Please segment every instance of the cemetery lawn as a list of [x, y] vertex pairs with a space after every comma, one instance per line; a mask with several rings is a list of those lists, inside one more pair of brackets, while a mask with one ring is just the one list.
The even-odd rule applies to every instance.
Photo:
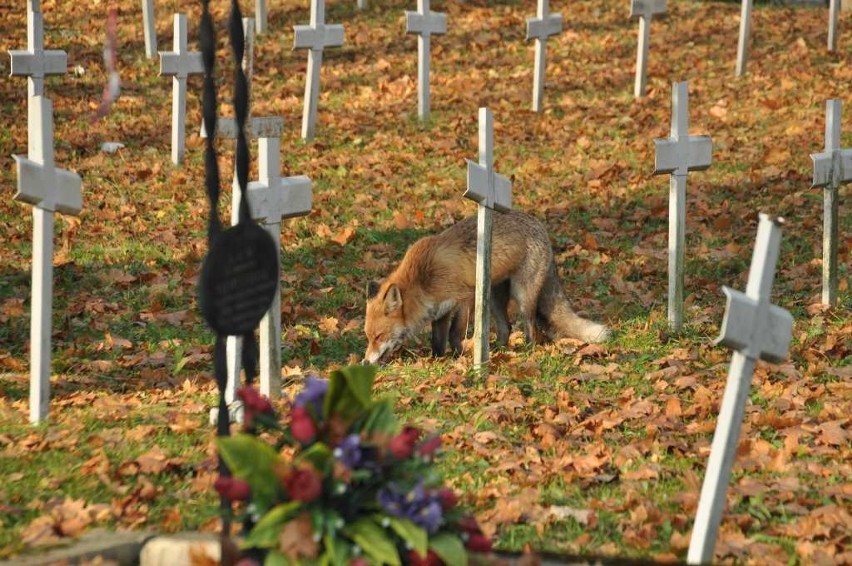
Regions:
[[[717, 560], [785, 564], [850, 563], [852, 479], [852, 295], [850, 291], [852, 232], [848, 185], [840, 190], [840, 288], [837, 308], [821, 306], [822, 189], [811, 189], [811, 155], [824, 148], [825, 99], [847, 97], [841, 147], [852, 147], [852, 13], [841, 14], [838, 53], [826, 53], [827, 10], [755, 5], [748, 75], [734, 79], [739, 4], [730, 2], [671, 1], [668, 16], [652, 21], [647, 98], [633, 99], [637, 23], [621, 0], [583, 0], [550, 6], [565, 16], [565, 32], [550, 38], [543, 113], [531, 113], [533, 48], [523, 40], [533, 3], [435, 2], [431, 9], [448, 13], [449, 33], [432, 38], [432, 121], [424, 126], [417, 121], [416, 37], [404, 35], [404, 11], [415, 3], [376, 2], [358, 13], [354, 1], [328, 3], [325, 21], [346, 26], [346, 44], [325, 51], [316, 141], [299, 141], [306, 55], [292, 50], [292, 25], [309, 21], [307, 2], [271, 2], [268, 34], [257, 38], [252, 115], [284, 117], [282, 173], [312, 178], [315, 204], [310, 216], [286, 222], [281, 233], [284, 397], [295, 395], [303, 376], [356, 362], [364, 355], [363, 316], [367, 281], [388, 274], [409, 244], [476, 211], [465, 198], [465, 159], [478, 159], [477, 108], [487, 105], [495, 115], [495, 168], [513, 179], [513, 207], [533, 213], [547, 224], [567, 294], [577, 311], [613, 326], [616, 338], [602, 346], [569, 341], [529, 348], [517, 331], [506, 350], [495, 351], [489, 377], [472, 375], [470, 347], [461, 359], [429, 359], [427, 331], [379, 371], [378, 389], [394, 397], [402, 419], [443, 435], [441, 466], [450, 484], [460, 491], [500, 550], [603, 554], [671, 560], [684, 559], [731, 352], [714, 344], [725, 308], [721, 285], [744, 290], [760, 210], [787, 218], [772, 300], [795, 316], [789, 359], [777, 365], [757, 364], [716, 553]], [[159, 531], [216, 529], [215, 454], [208, 412], [217, 397], [212, 383], [212, 336], [198, 314], [195, 286], [206, 243], [198, 76], [189, 78], [186, 164], [170, 164], [171, 79], [158, 76], [158, 61], [145, 59], [139, 2], [120, 0], [118, 35], [122, 95], [105, 119], [89, 123], [106, 81], [102, 60], [106, 5], [83, 2], [44, 2], [46, 48], [67, 50], [70, 74], [46, 79], [45, 91], [55, 106], [55, 163], [82, 175], [84, 208], [79, 218], [57, 217], [51, 413], [46, 425], [28, 425], [30, 262], [32, 227], [30, 207], [12, 200], [16, 179], [13, 155], [27, 153], [26, 80], [2, 72], [0, 151], [0, 488], [0, 559], [64, 543], [94, 527]], [[666, 326], [667, 176], [654, 177], [654, 138], [669, 137], [672, 81], [689, 80], [690, 133], [713, 137], [713, 166], [687, 179], [685, 329], [675, 336]], [[22, 4], [0, 8], [0, 51], [26, 48], [26, 13]], [[230, 51], [225, 39], [226, 2], [217, 2], [221, 114], [230, 114]], [[156, 15], [160, 50], [171, 49], [172, 3], [160, 3]], [[224, 188], [221, 213], [227, 219], [233, 147], [219, 143]], [[198, 5], [188, 10], [191, 49], [197, 49]], [[116, 154], [99, 151], [105, 141], [125, 144]]]

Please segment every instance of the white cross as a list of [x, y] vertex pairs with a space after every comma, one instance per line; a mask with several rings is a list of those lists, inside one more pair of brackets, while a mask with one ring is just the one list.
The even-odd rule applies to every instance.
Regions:
[[493, 116], [487, 108], [479, 108], [479, 164], [468, 160], [467, 190], [464, 196], [478, 202], [477, 245], [475, 302], [474, 339], [474, 366], [482, 373], [486, 372], [489, 355], [489, 328], [491, 280], [491, 234], [493, 209], [504, 211], [511, 209], [511, 180], [495, 172], [493, 166]]
[[51, 352], [53, 233], [55, 211], [72, 215], [78, 215], [82, 208], [81, 179], [77, 174], [54, 167], [53, 150], [53, 122], [52, 105], [49, 99], [39, 95], [31, 99], [28, 111], [28, 122], [32, 128], [28, 144], [28, 157], [14, 155], [17, 166], [17, 192], [14, 199], [33, 205], [33, 237], [32, 296], [30, 346], [30, 422], [38, 423], [48, 415], [50, 392]]
[[141, 0], [142, 5], [143, 23], [143, 30], [146, 56], [150, 59], [154, 58], [157, 53], [156, 23], [153, 0]]
[[736, 68], [736, 76], [741, 76], [745, 74], [747, 65], [750, 37], [751, 22], [752, 0], [742, 0], [738, 45]]
[[172, 124], [172, 160], [174, 164], [180, 164], [183, 160], [185, 149], [185, 118], [186, 112], [187, 78], [189, 74], [199, 74], [204, 72], [201, 52], [189, 52], [187, 44], [187, 17], [183, 14], [174, 14], [174, 29], [173, 52], [160, 52], [160, 75], [173, 75]]
[[559, 13], [549, 13], [549, 0], [538, 0], [536, 18], [527, 18], [527, 40], [534, 39], [535, 45], [533, 100], [532, 109], [536, 112], [541, 112], [543, 105], [544, 80], [546, 65], [546, 43], [549, 36], [561, 33], [563, 29], [563, 16]]
[[830, 0], [829, 9], [828, 40], [828, 52], [834, 52], [837, 50], [837, 26], [840, 7], [840, 0]]
[[342, 45], [344, 40], [344, 29], [342, 25], [325, 25], [325, 13], [324, 0], [311, 0], [310, 25], [295, 25], [294, 49], [309, 49], [301, 137], [306, 140], [313, 139], [315, 132], [323, 48]]
[[[9, 50], [11, 62], [11, 76], [28, 76], [28, 98], [44, 94], [44, 78], [48, 75], [65, 74], [67, 70], [67, 55], [65, 51], [57, 50], [44, 50], [44, 43], [43, 14], [40, 10], [40, 0], [28, 0], [27, 13], [27, 50]], [[34, 131], [31, 126], [28, 131]]]
[[722, 325], [721, 335], [717, 342], [735, 350], [733, 354], [723, 398], [721, 404], [690, 543], [687, 560], [690, 564], [711, 563], [718, 529], [725, 505], [727, 488], [737, 449], [746, 402], [756, 361], [761, 359], [776, 363], [785, 359], [792, 334], [792, 316], [783, 308], [770, 304], [770, 296], [780, 246], [782, 219], [760, 214], [759, 226], [745, 294], [723, 286], [728, 301]]
[[[310, 213], [312, 206], [312, 181], [306, 176], [281, 177], [280, 142], [278, 137], [259, 139], [259, 181], [248, 183], [249, 206], [252, 218], [259, 221], [268, 231], [276, 245], [277, 250], [280, 246], [280, 232], [282, 219], [305, 215]], [[275, 293], [273, 302], [260, 324], [259, 340], [260, 344], [260, 392], [271, 398], [277, 398], [280, 392], [281, 356], [281, 325], [280, 290]]]
[[430, 0], [417, 0], [418, 8], [416, 12], [406, 11], [406, 33], [413, 33], [418, 34], [418, 115], [421, 120], [428, 120], [430, 112], [430, 56], [431, 34], [444, 34], [447, 30], [447, 14], [430, 11]]
[[813, 187], [824, 187], [824, 222], [823, 247], [822, 302], [833, 307], [837, 301], [839, 224], [838, 219], [838, 187], [842, 184], [852, 181], [852, 149], [840, 149], [842, 101], [838, 99], [827, 100], [826, 109], [825, 146], [824, 152], [810, 155], [814, 163]]
[[264, 34], [267, 30], [267, 8], [265, 0], [256, 0], [255, 4], [256, 32], [258, 34]]
[[667, 139], [655, 139], [655, 174], [670, 173], [668, 261], [668, 320], [673, 331], [680, 331], [683, 320], [684, 258], [685, 236], [685, 206], [687, 173], [692, 170], [703, 170], [710, 166], [712, 153], [712, 140], [707, 136], [689, 136], [688, 131], [688, 86], [686, 81], [673, 84], [671, 137]]
[[650, 37], [650, 27], [653, 16], [666, 13], [667, 11], [667, 0], [632, 0], [631, 5], [631, 17], [639, 17], [639, 23], [637, 62], [634, 90], [634, 96], [638, 98], [644, 96], [646, 91], [646, 73], [649, 49]]

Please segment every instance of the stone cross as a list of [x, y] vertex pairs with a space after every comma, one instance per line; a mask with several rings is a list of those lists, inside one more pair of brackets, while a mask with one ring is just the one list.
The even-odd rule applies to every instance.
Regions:
[[76, 174], [55, 167], [53, 152], [53, 114], [50, 100], [40, 95], [31, 98], [28, 110], [28, 123], [31, 127], [28, 144], [28, 157], [14, 155], [17, 167], [17, 192], [13, 198], [33, 205], [33, 244], [31, 328], [30, 341], [30, 423], [38, 423], [47, 417], [50, 397], [52, 300], [53, 274], [53, 246], [54, 212], [77, 216], [82, 208], [81, 178]]
[[341, 46], [344, 40], [344, 29], [342, 25], [325, 25], [325, 11], [324, 0], [311, 0], [310, 25], [294, 25], [295, 36], [294, 43], [294, 49], [308, 49], [308, 60], [301, 137], [306, 140], [313, 140], [315, 133], [320, 80], [320, 73], [324, 47]]
[[160, 52], [160, 75], [173, 75], [172, 126], [172, 162], [177, 165], [183, 161], [185, 150], [185, 118], [186, 112], [187, 78], [189, 74], [199, 74], [204, 72], [201, 52], [188, 52], [187, 41], [187, 17], [183, 14], [174, 14], [174, 52]]
[[[11, 76], [28, 76], [28, 98], [44, 94], [44, 78], [48, 75], [65, 74], [67, 70], [67, 56], [65, 52], [60, 50], [44, 50], [44, 39], [43, 15], [40, 9], [40, 0], [28, 0], [27, 5], [27, 50], [10, 50], [11, 68]], [[30, 124], [29, 131], [36, 131]]]
[[783, 219], [761, 214], [745, 294], [723, 286], [723, 291], [727, 297], [727, 305], [718, 342], [734, 350], [719, 413], [690, 543], [687, 560], [690, 564], [702, 564], [711, 562], [719, 526], [725, 505], [727, 488], [737, 450], [741, 426], [755, 364], [758, 359], [776, 363], [785, 359], [792, 334], [792, 316], [783, 308], [770, 304], [770, 295], [778, 256]]
[[834, 52], [837, 50], [837, 26], [840, 7], [840, 0], [830, 0], [829, 9], [828, 41], [828, 52]]
[[840, 149], [842, 104], [840, 99], [827, 100], [826, 110], [825, 147], [824, 152], [810, 155], [814, 163], [813, 187], [824, 187], [824, 221], [823, 244], [822, 302], [832, 306], [836, 305], [838, 282], [838, 245], [839, 241], [838, 212], [838, 187], [842, 184], [852, 181], [852, 149]]
[[262, 34], [267, 32], [267, 15], [268, 13], [266, 4], [266, 0], [255, 0], [255, 19], [256, 23], [255, 30], [257, 34]]
[[740, 24], [737, 55], [736, 68], [736, 76], [743, 76], [746, 71], [748, 56], [750, 37], [752, 4], [753, 0], [742, 0]]
[[654, 174], [669, 173], [670, 179], [668, 257], [668, 320], [671, 328], [675, 331], [679, 331], [683, 322], [684, 258], [685, 236], [685, 206], [687, 173], [692, 170], [702, 170], [711, 166], [712, 142], [708, 136], [689, 136], [688, 131], [688, 85], [686, 81], [673, 84], [671, 136], [667, 139], [654, 139], [656, 150]]
[[146, 56], [150, 59], [154, 58], [157, 54], [156, 20], [155, 17], [153, 0], [142, 0], [143, 26], [143, 30]]
[[478, 202], [477, 244], [475, 302], [474, 339], [474, 366], [482, 373], [486, 372], [489, 356], [489, 324], [491, 292], [491, 234], [493, 209], [504, 211], [511, 209], [511, 181], [493, 169], [493, 116], [487, 108], [479, 108], [479, 164], [467, 159], [467, 190], [463, 196]]
[[[276, 245], [276, 249], [280, 247], [280, 232], [282, 219], [290, 218], [309, 214], [312, 207], [312, 182], [307, 176], [281, 177], [280, 142], [279, 137], [263, 138], [259, 138], [259, 181], [248, 183], [249, 204], [251, 216], [267, 229]], [[280, 292], [279, 288], [268, 311], [260, 322], [260, 392], [272, 399], [276, 398], [280, 395], [281, 355], [281, 323]]]
[[630, 17], [639, 17], [638, 47], [636, 72], [634, 90], [634, 96], [638, 98], [644, 96], [646, 92], [646, 74], [650, 37], [650, 27], [653, 16], [667, 13], [667, 0], [632, 0]]
[[563, 16], [559, 13], [549, 13], [549, 0], [538, 0], [536, 17], [527, 19], [527, 40], [534, 39], [535, 43], [533, 98], [532, 110], [536, 112], [541, 112], [543, 105], [544, 80], [546, 65], [546, 43], [549, 36], [561, 33], [563, 29]]
[[447, 30], [447, 14], [430, 11], [430, 0], [417, 0], [418, 8], [416, 12], [406, 11], [406, 33], [413, 33], [418, 34], [418, 115], [421, 120], [428, 120], [430, 112], [430, 56], [431, 34], [444, 34]]

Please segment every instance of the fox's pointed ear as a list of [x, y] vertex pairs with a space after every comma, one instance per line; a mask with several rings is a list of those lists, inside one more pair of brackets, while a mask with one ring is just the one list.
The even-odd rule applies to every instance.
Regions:
[[374, 298], [377, 295], [381, 285], [381, 282], [377, 280], [371, 280], [367, 286], [367, 298], [370, 299]]
[[402, 307], [402, 297], [399, 288], [395, 285], [390, 285], [384, 299], [384, 309], [386, 314], [395, 311]]

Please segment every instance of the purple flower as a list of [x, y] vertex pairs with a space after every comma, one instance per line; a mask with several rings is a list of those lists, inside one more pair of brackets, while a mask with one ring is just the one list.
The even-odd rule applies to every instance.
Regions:
[[362, 453], [359, 434], [349, 434], [334, 451], [334, 456], [344, 465], [348, 468], [353, 469], [357, 467], [361, 462], [362, 458]]
[[295, 407], [304, 407], [308, 406], [313, 409], [314, 415], [319, 419], [322, 415], [323, 404], [328, 388], [328, 381], [323, 379], [312, 376], [307, 376], [303, 391], [296, 395], [294, 402]]
[[437, 496], [433, 493], [425, 490], [421, 480], [412, 490], [407, 492], [402, 490], [392, 482], [378, 492], [378, 499], [382, 508], [391, 515], [408, 519], [417, 525], [423, 528], [430, 534], [435, 534], [438, 530], [443, 521], [443, 516], [441, 506]]

